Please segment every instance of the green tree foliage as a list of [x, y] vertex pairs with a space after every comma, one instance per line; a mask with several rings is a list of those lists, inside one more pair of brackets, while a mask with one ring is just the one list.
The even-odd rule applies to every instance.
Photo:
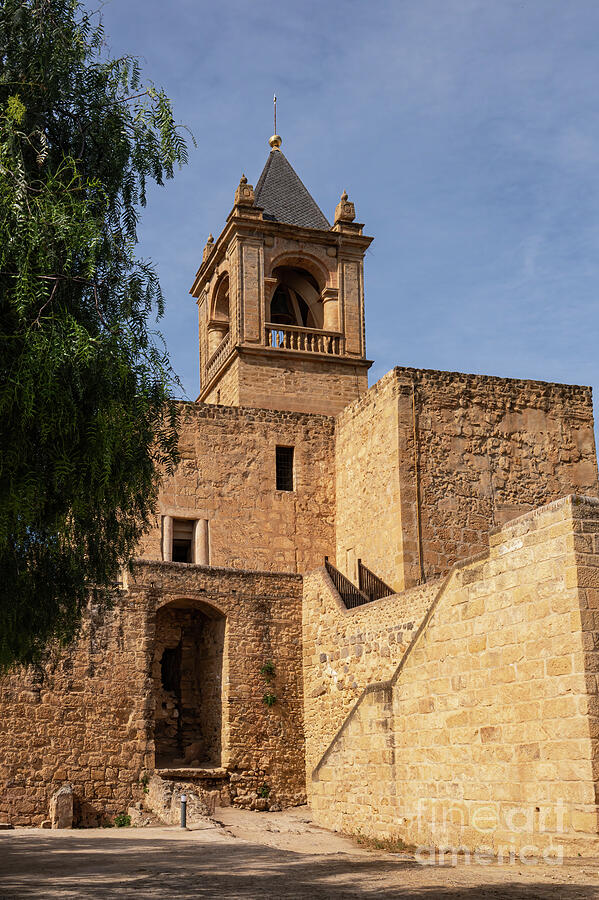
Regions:
[[163, 297], [152, 265], [136, 257], [136, 227], [149, 180], [162, 184], [186, 158], [186, 146], [164, 92], [141, 83], [138, 62], [132, 58], [112, 59], [105, 53], [102, 26], [75, 0], [0, 0], [0, 668], [38, 661], [49, 643], [65, 644], [75, 637], [86, 602], [109, 603], [120, 568], [130, 559], [155, 506], [158, 472], [173, 466], [177, 455], [177, 408], [172, 398], [173, 377], [166, 353], [149, 326], [163, 310]]

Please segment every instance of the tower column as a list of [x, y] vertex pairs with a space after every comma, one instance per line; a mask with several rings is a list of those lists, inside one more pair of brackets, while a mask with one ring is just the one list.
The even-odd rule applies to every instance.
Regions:
[[163, 519], [162, 546], [162, 553], [163, 561], [172, 561], [173, 522], [172, 516], [164, 516]]
[[200, 519], [195, 522], [194, 529], [194, 564], [208, 566], [209, 564], [209, 523], [207, 519]]
[[229, 329], [228, 323], [213, 323], [208, 328], [208, 357], [210, 358], [218, 348]]
[[338, 294], [338, 290], [334, 288], [325, 288], [322, 293], [323, 315], [323, 327], [325, 331], [340, 332]]
[[238, 242], [238, 283], [240, 291], [239, 304], [243, 319], [241, 332], [243, 336], [243, 341], [250, 343], [263, 343], [264, 326], [264, 264], [263, 241], [254, 239], [245, 239]]

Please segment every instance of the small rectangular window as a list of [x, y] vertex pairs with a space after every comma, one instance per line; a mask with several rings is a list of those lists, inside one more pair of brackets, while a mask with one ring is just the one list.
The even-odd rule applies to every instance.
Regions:
[[193, 533], [194, 521], [189, 519], [173, 519], [172, 562], [178, 562], [191, 563], [193, 560], [193, 553], [192, 549], [193, 543]]
[[283, 491], [294, 491], [293, 469], [294, 451], [294, 447], [276, 446], [276, 489]]

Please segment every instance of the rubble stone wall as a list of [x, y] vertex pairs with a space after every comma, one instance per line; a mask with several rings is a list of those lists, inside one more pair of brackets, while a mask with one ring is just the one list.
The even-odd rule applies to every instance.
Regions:
[[[425, 577], [446, 572], [455, 561], [488, 548], [488, 530], [574, 491], [596, 496], [599, 489], [591, 390], [587, 387], [423, 370], [395, 369], [401, 392], [415, 395], [418, 472], [417, 487]], [[413, 433], [413, 417], [410, 398], [399, 407], [401, 444], [408, 445]], [[407, 570], [417, 571], [416, 556], [406, 557]]]
[[447, 572], [454, 562], [487, 549], [489, 529], [574, 491], [595, 496], [599, 493], [591, 388], [448, 372], [394, 368], [365, 395], [337, 416], [336, 471], [337, 520], [336, 535], [338, 567], [345, 571], [357, 557], [397, 590]]
[[434, 582], [348, 610], [335, 589], [325, 569], [321, 568], [304, 576], [303, 595], [303, 655], [305, 708], [304, 723], [306, 742], [306, 768], [308, 777], [366, 686], [373, 681], [391, 677], [435, 596], [440, 582]]
[[[15, 673], [0, 680], [0, 819], [17, 825], [40, 824], [48, 815], [49, 798], [65, 781], [73, 784], [76, 824], [94, 824], [112, 817], [143, 797], [143, 777], [154, 770], [154, 724], [156, 703], [162, 699], [154, 678], [155, 648], [165, 635], [156, 633], [156, 612], [170, 604], [225, 615], [226, 627], [223, 669], [221, 762], [230, 774], [232, 800], [244, 806], [252, 803], [265, 785], [270, 803], [295, 804], [305, 801], [301, 627], [301, 576], [211, 569], [177, 563], [157, 564], [141, 562], [112, 611], [88, 611], [79, 641], [69, 650], [56, 654], [42, 670]], [[274, 663], [275, 676], [269, 683], [260, 670], [269, 659]], [[267, 690], [277, 698], [270, 708], [262, 701]]]

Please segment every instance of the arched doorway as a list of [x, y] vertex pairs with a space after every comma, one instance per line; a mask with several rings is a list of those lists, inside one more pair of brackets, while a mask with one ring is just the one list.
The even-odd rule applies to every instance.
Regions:
[[189, 766], [217, 766], [221, 764], [223, 747], [223, 697], [226, 621], [224, 615], [207, 604], [182, 598], [158, 609], [156, 616], [155, 647], [153, 662], [155, 709], [154, 725], [155, 763], [157, 768]]

